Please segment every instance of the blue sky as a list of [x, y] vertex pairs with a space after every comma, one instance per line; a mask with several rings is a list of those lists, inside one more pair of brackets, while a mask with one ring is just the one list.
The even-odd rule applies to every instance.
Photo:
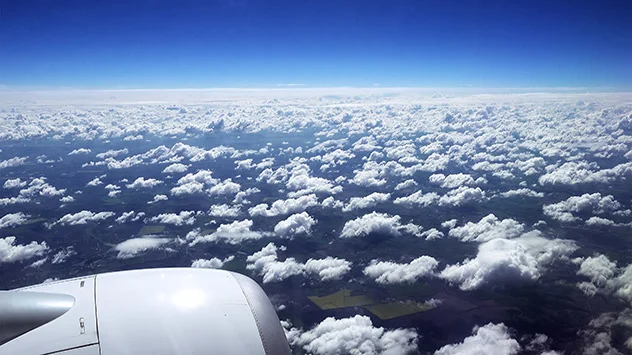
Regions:
[[303, 84], [314, 87], [343, 86], [407, 86], [430, 87], [536, 87], [573, 86], [630, 89], [632, 82], [632, 4], [628, 1], [556, 1], [383, 0], [296, 0], [112, 1], [0, 0], [0, 85], [13, 87], [135, 88], [230, 87], [273, 87], [286, 84]]

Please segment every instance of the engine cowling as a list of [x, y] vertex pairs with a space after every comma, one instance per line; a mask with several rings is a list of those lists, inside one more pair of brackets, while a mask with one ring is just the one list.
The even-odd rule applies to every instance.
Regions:
[[100, 355], [149, 354], [157, 355], [200, 354], [242, 354], [255, 355], [290, 354], [289, 346], [273, 306], [258, 284], [246, 276], [222, 270], [182, 268], [136, 270], [101, 274], [43, 284], [0, 293], [0, 330], [0, 354], [39, 354], [54, 353], [64, 355]]

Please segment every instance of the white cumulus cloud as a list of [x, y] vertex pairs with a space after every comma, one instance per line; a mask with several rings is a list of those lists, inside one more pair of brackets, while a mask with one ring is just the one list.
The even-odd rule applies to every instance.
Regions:
[[145, 216], [145, 212], [141, 212], [137, 213], [134, 211], [130, 211], [128, 212], [123, 212], [119, 217], [115, 219], [115, 222], [119, 223], [134, 222], [139, 220]]
[[56, 223], [64, 225], [81, 225], [86, 224], [90, 222], [98, 222], [112, 217], [116, 214], [112, 212], [99, 212], [97, 213], [85, 210], [72, 214], [67, 214], [60, 218]]
[[499, 194], [499, 196], [504, 198], [519, 197], [524, 197], [539, 198], [544, 197], [544, 193], [540, 192], [537, 192], [531, 189], [527, 188], [518, 188], [520, 189], [515, 189], [503, 192]]
[[278, 261], [277, 248], [273, 243], [270, 243], [259, 251], [247, 257], [247, 269], [252, 270], [263, 276], [263, 283], [277, 282], [285, 279], [291, 276], [304, 274], [303, 273], [304, 266], [293, 258], [289, 258], [283, 261]]
[[621, 204], [611, 195], [603, 196], [599, 193], [587, 194], [589, 193], [578, 196], [571, 196], [566, 200], [556, 203], [543, 206], [543, 211], [546, 216], [564, 222], [571, 222], [580, 220], [580, 218], [574, 215], [574, 213], [583, 212], [583, 213], [600, 214], [611, 213], [616, 211], [621, 208]]
[[337, 319], [328, 317], [311, 329], [306, 331], [294, 328], [285, 331], [291, 346], [302, 348], [305, 352], [316, 355], [343, 355], [347, 354], [362, 355], [404, 355], [412, 353], [417, 350], [418, 335], [414, 329], [397, 329], [387, 330], [381, 327], [375, 327], [368, 316], [357, 315], [350, 318]]
[[177, 173], [183, 173], [187, 171], [190, 166], [191, 165], [187, 165], [180, 163], [174, 163], [162, 169], [162, 173], [168, 174]]
[[597, 286], [602, 287], [606, 285], [607, 281], [613, 278], [617, 270], [616, 263], [609, 260], [607, 256], [600, 254], [593, 257], [588, 257], [580, 264], [580, 268], [576, 274], [588, 277], [591, 281], [591, 282]]
[[395, 190], [397, 191], [406, 189], [418, 186], [418, 184], [415, 180], [409, 179], [397, 184], [394, 189]]
[[294, 214], [283, 220], [277, 223], [274, 229], [275, 234], [283, 237], [290, 238], [294, 236], [303, 234], [307, 235], [311, 234], [311, 230], [313, 226], [318, 222], [313, 218], [306, 212], [302, 212], [300, 213]]
[[20, 179], [21, 178], [16, 178], [14, 179], [10, 179], [6, 180], [3, 186], [6, 189], [21, 188], [25, 186], [26, 186], [27, 182]]
[[422, 232], [420, 236], [425, 238], [427, 240], [431, 240], [440, 239], [444, 237], [444, 233], [440, 231], [435, 228], [432, 228], [423, 232]]
[[9, 159], [1, 161], [0, 162], [0, 170], [8, 168], [17, 167], [25, 164], [25, 162], [28, 157], [14, 157]]
[[148, 204], [153, 204], [161, 201], [165, 201], [168, 200], [168, 196], [167, 196], [163, 194], [156, 194], [151, 201], [148, 201]]
[[351, 267], [351, 262], [343, 259], [331, 257], [327, 257], [323, 259], [309, 259], [304, 265], [305, 274], [317, 276], [321, 281], [338, 280], [350, 271]]
[[521, 348], [517, 340], [513, 339], [509, 333], [509, 329], [502, 323], [496, 324], [490, 323], [481, 327], [475, 327], [471, 336], [465, 338], [462, 343], [447, 345], [441, 348], [434, 353], [436, 355], [473, 355], [478, 354], [513, 355], [518, 354]]
[[455, 189], [449, 191], [444, 195], [439, 198], [438, 204], [442, 206], [461, 206], [475, 202], [478, 202], [484, 200], [486, 196], [484, 191], [479, 187], [472, 187], [462, 186]]
[[209, 170], [200, 170], [195, 173], [189, 173], [177, 181], [177, 185], [171, 189], [171, 194], [175, 196], [181, 195], [202, 193], [205, 187], [214, 185], [219, 181], [212, 177], [212, 172]]
[[223, 267], [225, 263], [229, 262], [233, 260], [234, 260], [234, 256], [230, 256], [224, 259], [220, 259], [215, 257], [210, 259], [197, 259], [193, 261], [191, 267], [196, 268], [202, 268], [219, 269]]
[[397, 215], [390, 215], [382, 213], [373, 212], [346, 222], [341, 232], [340, 237], [344, 238], [353, 237], [361, 237], [373, 233], [380, 233], [394, 235], [399, 235], [403, 232], [411, 232], [414, 234], [419, 234], [422, 232], [417, 230], [416, 226], [412, 224], [402, 225], [400, 221], [401, 217]]
[[217, 217], [235, 217], [239, 216], [240, 212], [240, 207], [238, 206], [233, 206], [225, 204], [220, 204], [222, 205], [215, 205], [211, 206], [208, 213], [210, 216]]
[[105, 152], [97, 154], [96, 153], [96, 158], [100, 159], [113, 158], [114, 158], [120, 155], [125, 155], [129, 153], [128, 149], [126, 148], [122, 148], [124, 149], [116, 150], [109, 150]]
[[91, 149], [87, 148], [79, 148], [74, 150], [67, 154], [70, 156], [71, 155], [87, 154], [91, 152]]
[[17, 226], [25, 223], [27, 220], [29, 216], [21, 212], [17, 212], [19, 213], [11, 213], [7, 214], [0, 218], [0, 229], [5, 228]]
[[432, 275], [439, 263], [435, 258], [425, 255], [411, 261], [410, 263], [398, 263], [387, 261], [382, 261], [372, 260], [370, 264], [363, 270], [364, 274], [370, 277], [380, 284], [409, 283], [415, 282], [420, 278], [425, 276]]
[[260, 204], [249, 209], [249, 214], [254, 217], [259, 215], [268, 217], [288, 214], [300, 212], [304, 211], [308, 208], [318, 204], [318, 200], [315, 194], [311, 194], [309, 195], [301, 196], [297, 198], [289, 198], [285, 200], [277, 200], [270, 206], [267, 204]]
[[304, 275], [318, 278], [321, 281], [338, 280], [351, 270], [351, 262], [346, 260], [332, 257], [327, 257], [323, 259], [310, 259], [305, 263], [301, 263], [292, 258], [288, 258], [282, 261], [278, 260], [277, 250], [285, 250], [284, 246], [279, 248], [274, 243], [270, 243], [259, 251], [247, 257], [247, 269], [253, 270], [263, 277], [263, 283], [278, 282], [297, 275]]
[[186, 225], [192, 225], [195, 221], [195, 216], [199, 213], [194, 211], [182, 211], [178, 213], [163, 213], [149, 219], [150, 222], [168, 224], [172, 224], [177, 226]]
[[44, 254], [49, 249], [45, 241], [40, 243], [33, 241], [28, 244], [16, 244], [16, 236], [8, 236], [10, 237], [0, 238], [0, 263], [9, 263], [21, 261]]
[[632, 164], [626, 163], [618, 165], [613, 168], [599, 170], [595, 164], [590, 164], [586, 162], [567, 162], [559, 166], [554, 168], [539, 178], [540, 185], [571, 185], [591, 183], [605, 183], [613, 181], [629, 174], [632, 172]]
[[232, 179], [227, 179], [210, 188], [208, 191], [210, 195], [218, 195], [231, 194], [235, 194], [240, 191], [241, 185], [232, 181]]
[[476, 223], [469, 222], [462, 226], [452, 228], [449, 232], [449, 236], [457, 238], [463, 241], [470, 241], [485, 242], [492, 239], [501, 238], [509, 239], [519, 236], [524, 230], [524, 225], [515, 220], [509, 218], [507, 219], [500, 220], [493, 214], [489, 214]]
[[474, 179], [471, 175], [460, 173], [447, 175], [442, 174], [434, 174], [429, 177], [430, 183], [434, 184], [439, 185], [444, 188], [452, 189], [457, 188], [461, 186], [470, 186], [476, 184]]
[[116, 245], [114, 248], [118, 253], [117, 258], [122, 259], [131, 258], [136, 256], [141, 253], [151, 250], [159, 249], [164, 245], [170, 242], [172, 240], [168, 238], [145, 237], [140, 238], [134, 238], [126, 240]]
[[52, 260], [52, 264], [58, 264], [66, 262], [69, 258], [77, 254], [74, 249], [73, 246], [70, 246], [66, 248], [61, 250], [53, 255]]
[[103, 184], [103, 183], [99, 177], [97, 177], [87, 183], [86, 186], [93, 186], [91, 187], [97, 186]]
[[343, 206], [343, 211], [347, 212], [355, 210], [360, 209], [372, 208], [378, 204], [383, 203], [389, 200], [391, 195], [387, 193], [381, 193], [375, 192], [363, 197], [352, 197], [347, 205]]
[[163, 183], [162, 181], [152, 178], [145, 179], [144, 177], [140, 177], [130, 184], [127, 184], [126, 187], [132, 189], [145, 189], [152, 188], [158, 185]]
[[195, 229], [187, 234], [186, 239], [190, 241], [190, 245], [194, 245], [203, 242], [210, 242], [223, 241], [230, 244], [239, 244], [246, 240], [254, 240], [262, 238], [266, 233], [250, 230], [253, 224], [252, 220], [245, 219], [241, 221], [234, 221], [228, 224], [223, 224], [218, 227], [216, 231], [210, 234], [201, 234], [200, 229]]
[[556, 239], [550, 240], [532, 232], [514, 239], [508, 239], [500, 238], [492, 239], [480, 245], [476, 257], [454, 265], [448, 265], [438, 276], [450, 282], [458, 284], [462, 290], [472, 290], [491, 282], [511, 282], [517, 280], [537, 280], [544, 271], [546, 266], [555, 260], [565, 258], [578, 248], [573, 241]]

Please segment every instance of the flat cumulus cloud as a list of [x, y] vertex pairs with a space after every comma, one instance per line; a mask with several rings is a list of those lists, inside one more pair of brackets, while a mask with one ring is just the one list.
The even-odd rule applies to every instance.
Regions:
[[[149, 265], [223, 268], [247, 274], [262, 284], [278, 308], [294, 351], [315, 354], [516, 354], [520, 353], [555, 354], [556, 349], [589, 354], [623, 352], [632, 329], [632, 262], [625, 252], [632, 223], [632, 205], [629, 184], [632, 174], [632, 94], [626, 93], [582, 93], [551, 89], [546, 93], [487, 93], [466, 89], [443, 91], [410, 88], [332, 89], [291, 89], [7, 92], [0, 96], [0, 113], [0, 199], [0, 261], [7, 283], [47, 277], [66, 278], [65, 266], [98, 259], [112, 268]], [[412, 321], [402, 328], [397, 319], [376, 323], [371, 311], [349, 317], [324, 317], [305, 296], [323, 296], [343, 289], [354, 295], [370, 295], [376, 304], [414, 302], [430, 305], [439, 323], [428, 317], [429, 327]], [[493, 308], [487, 314], [479, 310], [481, 293], [501, 309], [516, 309], [525, 304], [513, 297], [520, 287], [528, 287], [534, 298], [562, 294], [573, 306], [560, 302], [554, 314], [544, 303], [528, 328]], [[544, 320], [555, 316], [561, 334], [544, 334]], [[454, 329], [465, 330], [449, 340], [432, 338]], [[556, 316], [575, 312], [587, 315], [583, 321]], [[466, 307], [471, 316], [453, 320]], [[296, 309], [316, 309], [307, 316]], [[591, 297], [601, 297], [605, 302], [590, 302]]]

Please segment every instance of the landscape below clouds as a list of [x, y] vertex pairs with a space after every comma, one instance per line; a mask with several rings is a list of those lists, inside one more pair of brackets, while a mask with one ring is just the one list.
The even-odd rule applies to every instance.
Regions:
[[149, 267], [187, 267], [220, 268], [245, 273], [261, 284], [276, 307], [294, 352], [316, 354], [631, 354], [632, 345], [632, 95], [624, 93], [493, 93], [399, 89], [281, 89], [271, 90], [90, 91], [7, 94], [0, 105], [0, 237], [1, 289], [95, 273]]

